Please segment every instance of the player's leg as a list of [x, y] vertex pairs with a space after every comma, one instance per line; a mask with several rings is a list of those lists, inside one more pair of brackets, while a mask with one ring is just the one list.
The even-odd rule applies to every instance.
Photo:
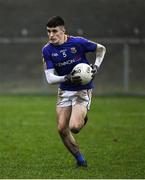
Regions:
[[[69, 126], [70, 119], [72, 112], [72, 98], [75, 93], [76, 92], [71, 92], [63, 91], [59, 90], [58, 92], [57, 109], [57, 114], [58, 126], [58, 130], [63, 142], [68, 149], [73, 155], [76, 159], [79, 166], [87, 166], [87, 164], [84, 158], [81, 153], [80, 154], [78, 143], [77, 145], [76, 141], [72, 135]], [[76, 102], [77, 101], [73, 102], [76, 103]], [[88, 102], [87, 103], [88, 105]]]
[[[71, 114], [69, 126], [72, 132], [74, 133], [78, 133], [82, 127], [86, 124], [87, 118], [87, 111], [89, 110], [91, 102], [92, 90], [81, 90], [83, 91], [79, 91], [75, 94], [74, 95], [72, 102], [72, 112]], [[86, 167], [87, 165], [87, 163], [83, 156], [79, 151], [76, 155], [77, 163], [80, 166], [82, 166]]]
[[87, 113], [84, 119], [84, 124], [85, 126], [88, 120], [88, 116]]
[[57, 119], [58, 127], [58, 131], [62, 140], [64, 144], [71, 153], [75, 156], [75, 155], [79, 150], [78, 144], [77, 143], [71, 133], [69, 127], [69, 122], [71, 114], [71, 110], [72, 110], [70, 106], [68, 107], [57, 107], [56, 112], [57, 110]]
[[69, 123], [71, 112], [71, 107], [57, 107], [57, 115], [58, 129], [60, 136], [64, 144], [67, 148], [70, 151], [77, 161], [77, 164], [80, 166], [87, 167], [87, 163], [84, 158], [82, 154], [80, 153], [79, 148], [79, 147], [76, 141], [72, 135], [69, 127]]
[[72, 106], [72, 111], [69, 125], [70, 129], [73, 133], [78, 133], [83, 126], [84, 126], [86, 117], [87, 117], [87, 109], [84, 105], [77, 103], [79, 104], [74, 104], [76, 105]]
[[[69, 125], [70, 129], [73, 133], [78, 133], [80, 130], [84, 125], [84, 119], [86, 115], [87, 111], [86, 107], [82, 105], [78, 104], [75, 104], [77, 105], [72, 106], [72, 111]], [[78, 166], [82, 166], [87, 167], [87, 163], [84, 157], [79, 150], [75, 155], [76, 161], [77, 159], [77, 164]]]
[[83, 126], [85, 125], [88, 120], [88, 118], [87, 113], [90, 108], [92, 94], [92, 90], [90, 89], [91, 90], [86, 90], [78, 91], [74, 96], [72, 104], [72, 111], [69, 125], [72, 132], [74, 133], [78, 133]]
[[72, 107], [72, 102], [69, 97], [71, 96], [71, 92], [65, 91], [60, 90], [62, 89], [58, 89], [57, 108], [56, 106], [57, 115], [58, 129], [61, 138], [64, 144], [70, 152], [74, 155], [79, 151], [79, 148], [75, 140], [70, 131], [69, 127], [69, 123], [71, 115]]

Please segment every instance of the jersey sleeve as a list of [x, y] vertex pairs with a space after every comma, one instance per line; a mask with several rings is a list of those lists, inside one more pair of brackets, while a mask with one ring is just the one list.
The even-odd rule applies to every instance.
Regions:
[[97, 47], [97, 43], [94, 42], [86, 39], [85, 38], [81, 38], [80, 36], [79, 40], [79, 44], [80, 43], [85, 53], [86, 52], [92, 52], [96, 51]]
[[46, 69], [50, 69], [54, 68], [54, 67], [50, 54], [50, 52], [45, 49], [47, 48], [43, 48], [42, 51], [43, 60], [46, 66]]

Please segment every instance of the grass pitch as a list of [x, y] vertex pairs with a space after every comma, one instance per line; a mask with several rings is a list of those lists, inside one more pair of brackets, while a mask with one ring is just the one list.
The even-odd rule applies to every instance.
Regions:
[[83, 179], [112, 178], [119, 179], [128, 178], [141, 179], [145, 178], [145, 98], [129, 97], [110, 97], [104, 98], [98, 97], [94, 97], [92, 101], [91, 111], [89, 113], [89, 121], [85, 128], [79, 134], [75, 136], [80, 145], [80, 149], [85, 156], [89, 165], [88, 169], [76, 168], [74, 159], [65, 148], [61, 141], [57, 132], [55, 108], [55, 97], [43, 96], [0, 96], [0, 178], [17, 178], [22, 179], [26, 178], [41, 179], [64, 178]]

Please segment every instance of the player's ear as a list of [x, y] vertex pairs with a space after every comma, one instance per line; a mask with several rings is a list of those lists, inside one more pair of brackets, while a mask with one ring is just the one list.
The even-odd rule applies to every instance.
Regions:
[[61, 26], [61, 29], [65, 34], [66, 30], [64, 26]]

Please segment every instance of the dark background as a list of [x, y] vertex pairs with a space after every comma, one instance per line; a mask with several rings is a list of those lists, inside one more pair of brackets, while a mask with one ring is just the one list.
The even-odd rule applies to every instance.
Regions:
[[84, 32], [84, 34], [90, 37], [127, 37], [137, 37], [141, 38], [145, 36], [145, 23], [144, 19], [145, 15], [145, 0], [71, 0], [73, 1], [65, 0], [28, 0], [21, 1], [19, 0], [0, 0], [0, 37], [5, 37], [22, 36], [21, 29], [28, 29], [28, 35], [35, 37], [45, 36], [45, 25], [49, 17], [55, 15], [59, 15], [65, 18], [67, 25], [69, 33], [73, 34], [80, 33]]
[[[47, 86], [43, 73], [41, 57], [41, 49], [47, 41], [47, 36], [45, 26], [49, 17], [55, 15], [61, 15], [65, 20], [68, 34], [75, 35], [79, 35], [93, 40], [106, 46], [107, 50], [103, 65], [101, 67], [100, 72], [95, 81], [97, 87], [95, 92], [121, 92], [125, 91], [125, 57], [124, 52], [126, 43], [129, 47], [129, 58], [128, 77], [127, 81], [129, 81], [127, 91], [130, 92], [144, 92], [145, 84], [145, 75], [144, 71], [145, 63], [144, 55], [145, 49], [144, 41], [145, 35], [145, 0], [71, 0], [73, 1], [65, 0], [23, 0], [25, 1], [17, 0], [0, 0], [0, 92], [32, 92], [39, 91], [41, 92], [48, 91], [52, 92], [55, 87]], [[137, 41], [130, 43], [126, 39], [132, 40], [136, 39]], [[89, 60], [93, 62], [94, 59], [91, 55]]]

